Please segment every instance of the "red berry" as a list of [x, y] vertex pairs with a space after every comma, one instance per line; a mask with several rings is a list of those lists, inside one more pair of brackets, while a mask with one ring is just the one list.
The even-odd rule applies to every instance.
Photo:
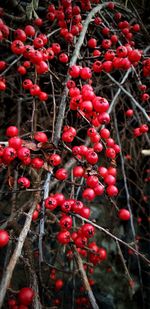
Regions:
[[76, 65], [74, 65], [69, 68], [69, 72], [70, 76], [74, 78], [78, 78], [80, 74], [80, 71], [81, 67]]
[[0, 248], [1, 248], [7, 245], [9, 241], [9, 233], [8, 235], [7, 231], [3, 230], [0, 230]]
[[19, 184], [21, 188], [29, 188], [30, 186], [30, 182], [28, 178], [24, 177], [20, 177], [18, 180], [18, 184]]
[[25, 31], [19, 28], [20, 29], [17, 29], [14, 31], [14, 35], [15, 39], [20, 40], [23, 42], [25, 42], [27, 37], [26, 38], [26, 34]]
[[96, 48], [97, 42], [97, 40], [93, 38], [92, 38], [90, 39], [89, 39], [87, 43], [88, 47], [92, 48]]
[[53, 154], [48, 157], [48, 162], [53, 166], [59, 166], [57, 165], [61, 164], [61, 157], [57, 154]]
[[61, 288], [62, 290], [62, 288], [64, 284], [63, 280], [59, 279], [58, 278], [55, 282], [55, 288], [58, 292]]
[[93, 165], [97, 163], [98, 161], [98, 156], [96, 152], [92, 151], [88, 152], [88, 154], [86, 156], [86, 158], [88, 162], [89, 163]]
[[3, 160], [5, 164], [9, 164], [16, 158], [17, 154], [15, 149], [11, 147], [6, 147], [5, 149], [4, 147], [3, 154]]
[[95, 230], [94, 226], [90, 225], [92, 224], [87, 223], [83, 225], [81, 229], [81, 231], [82, 235], [86, 237], [86, 238], [90, 238], [94, 236], [95, 232]]
[[26, 147], [20, 147], [18, 150], [18, 151], [17, 155], [20, 160], [24, 160], [30, 157], [30, 150]]
[[39, 142], [46, 143], [48, 140], [47, 135], [43, 132], [36, 132], [34, 135], [34, 139]]
[[11, 49], [13, 53], [19, 55], [19, 54], [23, 54], [25, 50], [25, 47], [22, 41], [20, 40], [14, 40], [11, 44]]
[[105, 249], [101, 247], [100, 249], [99, 247], [98, 254], [99, 252], [99, 257], [100, 261], [102, 261], [106, 259], [107, 258], [107, 254], [106, 249]]
[[38, 219], [39, 215], [39, 214], [38, 210], [34, 210], [32, 217], [32, 220], [35, 221]]
[[64, 245], [69, 243], [70, 241], [70, 232], [68, 231], [60, 231], [57, 235], [57, 239], [60, 244], [64, 244]]
[[131, 109], [128, 109], [125, 114], [126, 114], [127, 117], [132, 117], [134, 113], [135, 112]]
[[81, 68], [80, 73], [80, 75], [83, 80], [90, 79], [92, 77], [92, 73], [89, 67], [83, 67], [85, 68]]
[[106, 190], [107, 193], [110, 197], [117, 196], [118, 192], [118, 191], [117, 187], [113, 185], [109, 185]]
[[57, 207], [58, 203], [55, 197], [49, 196], [51, 197], [48, 197], [45, 201], [45, 208], [46, 208], [52, 211]]
[[66, 170], [67, 169], [61, 168], [57, 170], [55, 174], [55, 176], [57, 179], [62, 181], [68, 178], [68, 174]]
[[27, 306], [31, 304], [33, 300], [34, 296], [34, 292], [32, 288], [26, 287], [25, 287], [21, 289], [18, 295], [18, 299], [20, 303]]
[[93, 189], [91, 188], [87, 188], [83, 191], [82, 196], [83, 198], [89, 201], [92, 201], [95, 197], [95, 193]]
[[73, 169], [73, 176], [76, 177], [82, 177], [84, 173], [84, 170], [82, 166], [75, 166]]
[[128, 53], [128, 57], [131, 62], [139, 62], [141, 58], [141, 53], [138, 49], [134, 49], [136, 50], [133, 50]]
[[11, 137], [17, 136], [19, 132], [17, 127], [15, 126], [9, 126], [6, 131], [6, 136]]
[[130, 218], [130, 212], [126, 209], [123, 208], [119, 210], [118, 215], [119, 218], [124, 221], [128, 221]]
[[66, 216], [64, 216], [60, 219], [59, 223], [61, 227], [61, 228], [66, 229], [68, 230], [72, 228], [72, 217], [68, 216], [64, 215]]
[[63, 63], [68, 63], [68, 58], [67, 54], [63, 53], [62, 52], [59, 56], [59, 61]]
[[27, 36], [29, 36], [33, 37], [35, 34], [35, 28], [33, 26], [29, 25], [27, 25], [24, 30]]
[[44, 163], [43, 159], [42, 159], [38, 157], [36, 157], [37, 158], [33, 158], [31, 161], [31, 165], [32, 163], [33, 168], [38, 169], [40, 169], [44, 164]]

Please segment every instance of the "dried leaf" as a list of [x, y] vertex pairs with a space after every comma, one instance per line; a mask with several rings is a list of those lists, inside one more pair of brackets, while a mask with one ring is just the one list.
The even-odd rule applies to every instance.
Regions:
[[42, 148], [44, 150], [49, 150], [56, 149], [55, 145], [52, 143], [46, 142], [48, 143], [38, 143], [37, 146], [38, 148]]
[[36, 144], [32, 142], [27, 141], [23, 141], [23, 146], [27, 147], [29, 149], [34, 151], [38, 151], [39, 150]]
[[44, 169], [49, 172], [51, 172], [53, 168], [51, 167], [53, 166], [48, 165], [46, 161], [42, 167]]
[[13, 189], [14, 182], [14, 178], [11, 176], [9, 176], [8, 179], [8, 184], [10, 189]]

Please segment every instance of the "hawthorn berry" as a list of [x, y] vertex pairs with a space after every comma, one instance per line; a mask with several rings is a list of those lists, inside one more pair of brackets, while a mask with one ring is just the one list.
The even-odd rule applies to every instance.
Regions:
[[7, 231], [5, 230], [0, 230], [0, 248], [4, 247], [8, 244], [9, 240], [9, 235]]

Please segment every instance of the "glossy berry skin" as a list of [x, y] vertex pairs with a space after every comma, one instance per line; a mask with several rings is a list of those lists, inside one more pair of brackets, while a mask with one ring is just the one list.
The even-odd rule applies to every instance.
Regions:
[[82, 166], [75, 166], [73, 169], [73, 176], [76, 177], [82, 177], [84, 173], [84, 170]]
[[96, 152], [92, 151], [91, 151], [87, 154], [86, 158], [89, 164], [90, 163], [92, 165], [96, 164], [98, 161], [98, 156]]
[[48, 197], [45, 201], [45, 208], [46, 208], [52, 211], [57, 207], [58, 203], [55, 197], [49, 196], [51, 197]]
[[8, 300], [8, 304], [9, 308], [10, 309], [17, 304], [16, 300], [12, 298]]
[[80, 72], [80, 76], [83, 80], [90, 79], [92, 77], [92, 73], [89, 67], [83, 67], [85, 68], [81, 68]]
[[139, 50], [135, 49], [136, 50], [133, 50], [128, 53], [128, 57], [131, 62], [139, 62], [141, 58], [141, 54]]
[[112, 148], [107, 148], [105, 152], [106, 156], [107, 157], [111, 159], [114, 159], [116, 157], [116, 153], [114, 149]]
[[105, 128], [100, 130], [100, 134], [101, 138], [106, 139], [110, 137], [110, 131], [107, 129]]
[[11, 49], [14, 54], [19, 55], [24, 53], [25, 49], [25, 47], [22, 41], [20, 40], [14, 40], [11, 44]]
[[74, 139], [75, 135], [73, 134], [72, 133], [69, 129], [68, 131], [64, 132], [63, 132], [62, 136], [62, 140], [67, 143], [71, 143]]
[[39, 100], [42, 101], [47, 101], [48, 99], [48, 94], [46, 92], [40, 91], [38, 95]]
[[38, 219], [39, 215], [39, 214], [38, 210], [34, 210], [32, 217], [32, 220], [35, 221]]
[[107, 254], [106, 249], [101, 247], [100, 249], [99, 247], [98, 254], [99, 252], [99, 257], [100, 261], [102, 261], [106, 260], [107, 256]]
[[55, 288], [58, 292], [61, 288], [62, 290], [62, 288], [64, 284], [63, 280], [59, 279], [58, 278], [55, 282]]
[[86, 179], [87, 186], [92, 187], [90, 188], [95, 188], [98, 184], [99, 180], [97, 176], [92, 175], [90, 176]]
[[20, 147], [18, 150], [17, 155], [20, 160], [24, 160], [30, 157], [30, 150], [26, 147]]
[[141, 125], [139, 129], [140, 129], [140, 131], [142, 134], [148, 132], [149, 130], [148, 126], [146, 124], [142, 124], [144, 125]]
[[57, 170], [55, 174], [55, 176], [57, 179], [62, 181], [68, 178], [68, 174], [66, 170], [63, 168], [61, 168]]
[[116, 53], [119, 58], [122, 58], [123, 56], [123, 58], [127, 56], [128, 52], [126, 47], [124, 46], [120, 46], [116, 49]]
[[61, 53], [59, 56], [59, 61], [63, 63], [68, 63], [68, 55], [64, 53]]
[[61, 210], [66, 213], [68, 213], [72, 208], [72, 204], [75, 202], [73, 200], [73, 203], [69, 200], [65, 200], [61, 205]]
[[48, 157], [48, 162], [53, 166], [57, 166], [62, 163], [60, 162], [62, 161], [60, 156], [57, 154], [53, 154]]
[[59, 207], [60, 206], [64, 203], [65, 199], [64, 195], [61, 193], [55, 193], [55, 195], [53, 196], [56, 200]]
[[19, 132], [17, 127], [15, 126], [9, 126], [6, 131], [6, 136], [11, 137], [17, 136]]
[[27, 37], [25, 31], [19, 28], [14, 31], [14, 35], [15, 39], [22, 40], [20, 41], [25, 42]]
[[69, 68], [69, 72], [70, 76], [74, 78], [78, 78], [80, 74], [80, 68], [81, 70], [80, 66], [74, 65], [73, 66]]
[[94, 187], [94, 191], [96, 196], [100, 196], [103, 195], [104, 191], [104, 186], [102, 184], [98, 184], [98, 185]]
[[75, 200], [72, 206], [71, 210], [75, 213], [80, 214], [81, 211], [83, 207], [83, 203], [81, 201], [77, 200]]
[[9, 147], [11, 147], [17, 150], [18, 149], [22, 146], [22, 139], [16, 136], [15, 137], [11, 137], [8, 142], [9, 143]]
[[18, 180], [18, 184], [19, 184], [21, 188], [29, 188], [30, 186], [30, 182], [28, 178], [24, 177], [20, 177]]
[[30, 88], [30, 93], [32, 96], [36, 96], [40, 94], [40, 88], [37, 84], [33, 84]]
[[18, 295], [18, 299], [20, 304], [27, 306], [31, 304], [32, 302], [34, 297], [34, 293], [33, 289], [28, 287], [25, 287], [21, 289]]
[[83, 225], [81, 229], [82, 235], [86, 237], [86, 238], [90, 238], [94, 236], [95, 232], [95, 230], [94, 226], [90, 225], [92, 224], [87, 223]]
[[48, 140], [47, 135], [43, 132], [36, 132], [34, 135], [34, 139], [39, 142], [44, 143], [46, 143]]
[[134, 113], [135, 112], [131, 109], [128, 109], [125, 113], [127, 117], [132, 117]]
[[117, 196], [118, 195], [118, 191], [117, 187], [113, 185], [109, 185], [106, 190], [107, 194], [111, 197]]
[[6, 89], [6, 84], [2, 81], [0, 81], [0, 91], [5, 91]]
[[8, 232], [4, 230], [0, 230], [0, 248], [1, 248], [7, 245], [9, 241], [9, 236]]
[[61, 228], [64, 229], [68, 230], [72, 228], [72, 217], [68, 216], [67, 217], [66, 215], [62, 217], [59, 222]]
[[128, 221], [130, 218], [130, 213], [127, 209], [123, 209], [123, 208], [119, 210], [118, 215], [119, 218], [124, 221]]
[[32, 166], [36, 169], [40, 169], [44, 164], [44, 163], [43, 159], [42, 159], [38, 157], [34, 158], [31, 160], [31, 162]]
[[81, 248], [83, 248], [86, 244], [87, 246], [87, 238], [86, 237], [82, 235], [83, 236], [80, 236], [76, 237], [74, 241], [76, 246], [76, 247]]
[[29, 25], [27, 25], [24, 30], [27, 36], [32, 37], [35, 35], [35, 28], [33, 26]]
[[30, 89], [31, 88], [33, 84], [31, 80], [29, 79], [25, 79], [23, 82], [22, 87], [25, 89]]
[[104, 182], [108, 185], [114, 185], [116, 182], [116, 178], [113, 176], [109, 174], [105, 176], [107, 177], [104, 178]]
[[82, 196], [83, 198], [89, 201], [92, 201], [95, 197], [95, 193], [93, 189], [91, 188], [87, 188], [83, 191]]
[[92, 38], [88, 40], [87, 44], [89, 48], [96, 48], [97, 43], [96, 39]]
[[90, 217], [91, 212], [89, 208], [87, 207], [83, 207], [80, 211], [79, 215], [80, 214], [83, 218], [89, 219]]
[[40, 63], [36, 65], [36, 70], [37, 74], [43, 74], [47, 72], [48, 72], [48, 65], [45, 61], [41, 61]]
[[60, 47], [59, 43], [52, 43], [52, 46], [51, 47], [55, 55], [59, 54], [61, 50], [61, 45]]
[[68, 231], [60, 231], [57, 235], [57, 239], [59, 243], [65, 245], [69, 243], [70, 241], [70, 232]]
[[6, 147], [5, 149], [4, 147], [3, 154], [3, 160], [5, 164], [9, 164], [10, 163], [16, 158], [17, 154], [15, 149], [11, 147]]

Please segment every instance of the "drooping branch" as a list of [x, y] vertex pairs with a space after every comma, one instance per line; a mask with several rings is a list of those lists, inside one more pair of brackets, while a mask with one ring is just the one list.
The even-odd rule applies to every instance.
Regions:
[[113, 234], [106, 229], [96, 224], [90, 220], [82, 217], [83, 216], [81, 216], [77, 214], [73, 214], [73, 215], [81, 220], [91, 224], [92, 225], [97, 229], [103, 232], [116, 241], [117, 241], [125, 246], [131, 250], [142, 259], [149, 264], [150, 264], [150, 260], [148, 259], [142, 254], [129, 244], [124, 241]]
[[115, 78], [113, 78], [111, 74], [107, 73], [106, 73], [107, 75], [118, 87], [122, 91], [130, 98], [137, 108], [141, 111], [148, 122], [150, 122], [150, 118], [143, 107], [142, 107], [132, 95], [130, 92], [129, 92], [118, 82], [117, 81]]

